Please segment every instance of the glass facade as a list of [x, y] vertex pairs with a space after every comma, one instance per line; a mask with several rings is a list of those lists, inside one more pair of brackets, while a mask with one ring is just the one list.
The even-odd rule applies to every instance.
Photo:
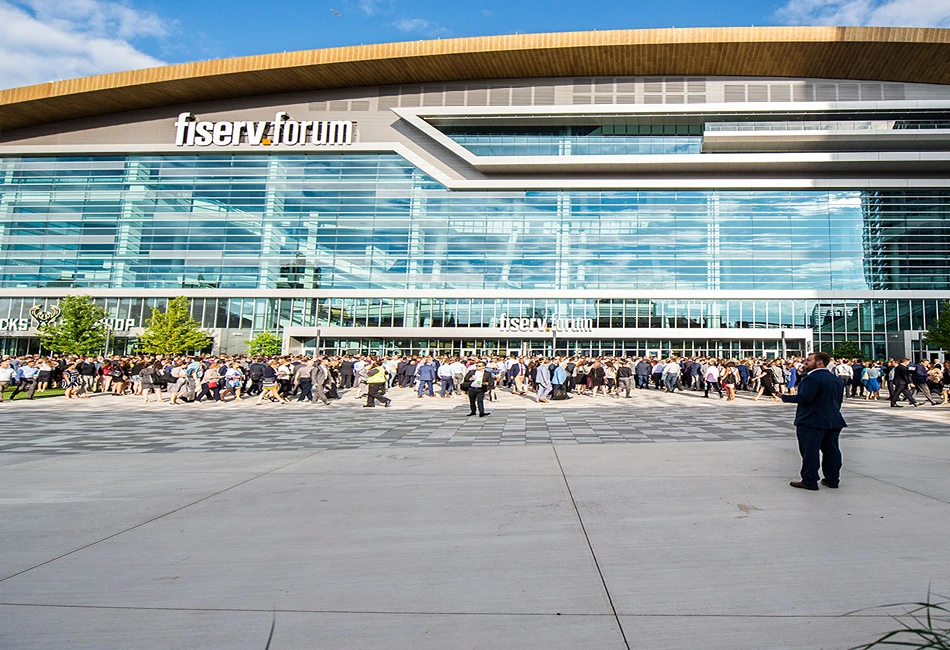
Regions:
[[[197, 298], [192, 301], [192, 314], [205, 328], [279, 332], [287, 327], [318, 328], [322, 327], [379, 328], [497, 328], [502, 314], [512, 318], [579, 318], [590, 319], [592, 328], [658, 332], [668, 328], [696, 330], [687, 347], [707, 338], [702, 332], [711, 328], [735, 330], [727, 339], [742, 340], [744, 330], [813, 329], [815, 349], [829, 349], [842, 340], [855, 341], [870, 355], [884, 357], [888, 335], [909, 330], [925, 330], [937, 317], [940, 301], [899, 299], [818, 301], [814, 300], [698, 300], [602, 299], [345, 298]], [[112, 318], [131, 321], [137, 326], [144, 324], [155, 308], [166, 310], [167, 298], [114, 298], [98, 300]], [[30, 307], [55, 305], [56, 298], [0, 298], [0, 324], [29, 318]], [[0, 330], [0, 351], [11, 352], [20, 344], [13, 339], [4, 339]], [[657, 339], [661, 349], [675, 344], [668, 339]], [[500, 347], [521, 345], [516, 336]], [[419, 347], [413, 343], [391, 344], [394, 348]], [[649, 345], [643, 336], [629, 345]], [[770, 342], [758, 341], [755, 345], [772, 345], [777, 339]], [[450, 343], [425, 343], [434, 348]], [[468, 347], [463, 343], [457, 343], [455, 349]]]
[[[858, 342], [870, 356], [884, 357], [889, 335], [926, 328], [938, 311], [937, 299], [800, 300], [722, 300], [717, 291], [780, 291], [950, 290], [950, 192], [937, 190], [791, 191], [449, 191], [396, 154], [276, 155], [29, 157], [0, 159], [0, 350], [19, 353], [36, 341], [10, 336], [34, 305], [47, 305], [56, 298], [4, 298], [3, 289], [127, 290], [159, 289], [171, 297], [184, 290], [219, 289], [358, 291], [404, 291], [413, 298], [196, 298], [193, 315], [207, 328], [279, 332], [288, 327], [497, 328], [500, 317], [590, 318], [593, 328], [635, 330], [696, 329], [696, 337], [599, 341], [597, 349], [701, 350], [759, 353], [776, 341], [749, 341], [740, 330], [812, 328], [815, 348], [827, 349], [843, 339]], [[380, 337], [372, 340], [357, 335], [329, 342], [337, 348], [431, 349], [521, 345], [507, 339], [409, 341]], [[562, 290], [632, 291], [709, 291], [706, 299], [569, 299], [557, 297]], [[111, 317], [143, 325], [154, 307], [164, 308], [167, 298], [101, 298]], [[550, 298], [428, 298], [430, 290], [528, 290], [549, 292]], [[710, 343], [703, 329], [734, 329], [736, 336]], [[593, 349], [594, 341], [574, 341], [572, 350]]]
[[702, 152], [702, 137], [601, 136], [511, 135], [455, 135], [451, 138], [478, 156], [556, 156], [579, 155], [649, 155], [698, 154]]
[[154, 156], [11, 158], [0, 160], [0, 288], [48, 287], [91, 288], [509, 289], [794, 290], [950, 289], [950, 191], [448, 191], [396, 155], [311, 155]]

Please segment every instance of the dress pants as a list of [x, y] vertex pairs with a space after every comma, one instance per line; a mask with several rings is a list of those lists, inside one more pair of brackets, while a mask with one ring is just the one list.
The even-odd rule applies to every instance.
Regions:
[[851, 398], [859, 397], [863, 397], [865, 390], [865, 386], [863, 382], [859, 379], [857, 380], [852, 380], [851, 389]]
[[311, 398], [312, 384], [311, 380], [307, 379], [298, 380], [299, 389], [299, 393], [298, 402], [309, 401]]
[[434, 391], [433, 380], [427, 379], [420, 379], [418, 384], [417, 391], [418, 396], [422, 396], [425, 391], [427, 391], [429, 396], [434, 396]]
[[935, 405], [937, 402], [933, 398], [932, 394], [929, 387], [926, 383], [915, 383], [914, 386], [917, 394], [922, 394], [928, 401], [931, 405]]
[[817, 486], [819, 481], [819, 466], [825, 480], [832, 485], [838, 485], [842, 459], [839, 444], [840, 428], [826, 429], [816, 429], [798, 426], [796, 430], [799, 447], [803, 462], [801, 472], [801, 478], [803, 483], [809, 486]]
[[341, 385], [340, 387], [344, 389], [352, 388], [354, 384], [354, 373], [341, 373], [340, 377]]
[[444, 397], [447, 395], [452, 395], [454, 390], [454, 379], [451, 377], [441, 377], [441, 396]]
[[312, 384], [311, 398], [314, 403], [321, 400], [325, 405], [330, 403], [326, 393], [324, 385], [316, 384]]
[[16, 386], [10, 397], [11, 401], [18, 394], [25, 391], [27, 394], [27, 399], [33, 399], [37, 386], [37, 378], [32, 378], [30, 379], [22, 379]]
[[630, 397], [634, 379], [632, 376], [618, 378], [618, 395], [621, 391], [625, 391], [626, 397]]
[[485, 414], [484, 401], [485, 392], [482, 388], [476, 387], [469, 387], [468, 394], [471, 414], [475, 414], [477, 410], [478, 415], [482, 416]]
[[367, 406], [374, 407], [375, 405], [375, 401], [381, 401], [385, 405], [391, 402], [391, 400], [383, 396], [384, 388], [385, 388], [384, 384], [378, 383], [367, 384], [368, 388], [367, 399]]
[[537, 387], [537, 400], [545, 399], [549, 396], [552, 390], [552, 385], [543, 386], [539, 384]]
[[908, 402], [912, 404], [916, 404], [916, 401], [910, 391], [907, 384], [902, 382], [894, 382], [891, 390], [890, 391], [890, 405], [895, 406], [899, 398], [902, 394]]

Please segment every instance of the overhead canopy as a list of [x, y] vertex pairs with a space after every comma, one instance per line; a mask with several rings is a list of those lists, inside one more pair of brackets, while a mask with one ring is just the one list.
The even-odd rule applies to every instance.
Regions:
[[394, 43], [301, 51], [190, 63], [68, 80], [0, 91], [0, 131], [83, 117], [195, 102], [287, 92], [407, 83], [514, 78], [592, 76], [638, 76], [671, 75], [819, 78], [950, 84], [950, 29], [835, 27], [754, 27], [600, 31], [497, 36]]

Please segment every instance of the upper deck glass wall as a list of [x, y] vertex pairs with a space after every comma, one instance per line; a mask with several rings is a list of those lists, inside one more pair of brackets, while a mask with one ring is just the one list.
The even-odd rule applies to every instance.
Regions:
[[773, 290], [950, 289], [950, 191], [504, 191], [455, 192], [444, 189], [397, 155], [150, 156], [18, 158], [0, 160], [0, 287], [202, 288], [441, 289], [628, 289]]

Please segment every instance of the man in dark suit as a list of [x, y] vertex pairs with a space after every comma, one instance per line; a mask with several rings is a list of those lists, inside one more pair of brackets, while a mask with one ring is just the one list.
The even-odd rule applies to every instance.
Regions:
[[903, 395], [906, 400], [913, 406], [920, 406], [914, 398], [909, 389], [909, 385], [911, 382], [911, 376], [908, 367], [909, 359], [903, 358], [894, 369], [894, 374], [893, 387], [890, 391], [890, 407], [901, 407], [897, 403], [899, 397]]
[[339, 367], [340, 381], [340, 387], [344, 389], [352, 388], [354, 384], [355, 373], [354, 372], [354, 361], [351, 356], [347, 355]]
[[831, 360], [829, 354], [818, 352], [808, 355], [803, 367], [807, 373], [799, 384], [797, 395], [782, 394], [781, 401], [798, 404], [794, 421], [802, 460], [801, 481], [789, 483], [792, 487], [810, 490], [819, 490], [819, 465], [825, 477], [820, 482], [828, 488], [838, 488], [842, 462], [839, 444], [840, 430], [847, 425], [840, 412], [843, 397], [844, 385], [841, 379], [828, 371], [827, 367]]

